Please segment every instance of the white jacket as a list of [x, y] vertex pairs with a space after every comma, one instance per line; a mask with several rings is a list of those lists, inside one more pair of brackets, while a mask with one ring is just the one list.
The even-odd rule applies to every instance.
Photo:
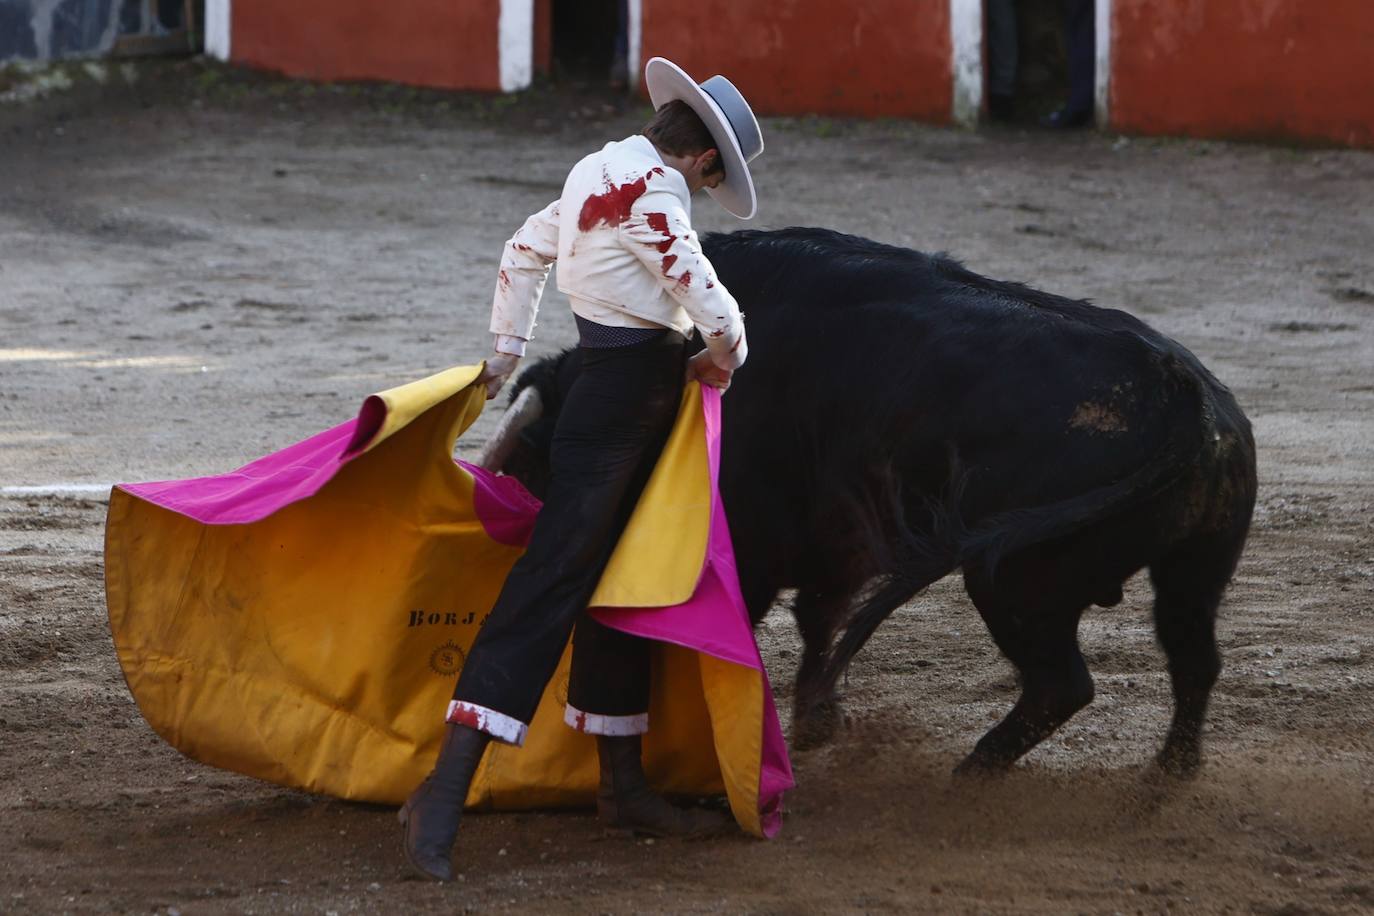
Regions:
[[585, 157], [569, 172], [561, 198], [530, 217], [505, 245], [494, 298], [491, 325], [499, 351], [524, 355], [524, 342], [532, 338], [539, 301], [552, 262], [558, 260], [558, 289], [568, 295], [576, 315], [609, 326], [671, 327], [689, 336], [693, 325], [699, 330], [715, 365], [732, 370], [743, 363], [748, 352], [739, 305], [717, 278], [690, 224], [690, 195], [682, 173], [665, 165], [652, 143], [644, 136], [633, 136]]

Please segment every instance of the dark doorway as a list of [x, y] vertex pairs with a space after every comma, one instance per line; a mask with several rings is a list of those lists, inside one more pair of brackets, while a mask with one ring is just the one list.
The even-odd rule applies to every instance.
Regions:
[[[1033, 123], [1065, 104], [1069, 85], [1068, 47], [1068, 19], [1073, 0], [985, 0], [985, 27], [987, 62], [985, 78], [990, 112], [995, 119], [1015, 123]], [[1009, 95], [1011, 102], [998, 104], [997, 95]]]
[[624, 69], [625, 41], [624, 0], [552, 0], [552, 75], [556, 80], [583, 83], [609, 84], [623, 79], [623, 73], [613, 72], [618, 59], [620, 71]]

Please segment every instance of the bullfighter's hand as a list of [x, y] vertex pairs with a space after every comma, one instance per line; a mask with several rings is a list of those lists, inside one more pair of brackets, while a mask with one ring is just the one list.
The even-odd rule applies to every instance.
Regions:
[[478, 382], [485, 384], [487, 391], [486, 397], [488, 401], [494, 398], [519, 365], [520, 357], [509, 354], [497, 352], [487, 358], [482, 374], [478, 377]]
[[727, 390], [731, 382], [733, 371], [721, 368], [712, 361], [708, 351], [703, 350], [688, 359], [686, 377], [687, 382], [696, 381], [717, 389], [723, 392]]

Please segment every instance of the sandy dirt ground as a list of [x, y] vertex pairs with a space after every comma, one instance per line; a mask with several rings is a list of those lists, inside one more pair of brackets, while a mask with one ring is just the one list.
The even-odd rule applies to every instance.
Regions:
[[[949, 770], [1014, 700], [1015, 680], [953, 578], [893, 616], [855, 663], [845, 689], [849, 721], [831, 746], [793, 756], [798, 778], [778, 840], [638, 841], [605, 837], [587, 811], [469, 816], [457, 848], [461, 882], [443, 888], [411, 880], [400, 858], [392, 810], [306, 795], [200, 765], [165, 745], [142, 721], [114, 658], [102, 591], [103, 498], [0, 496], [0, 912], [603, 912], [1354, 913], [1374, 910], [1374, 154], [1014, 131], [958, 132], [905, 123], [770, 119], [757, 172], [762, 226], [821, 225], [928, 250], [948, 250], [980, 272], [1129, 310], [1185, 343], [1233, 390], [1255, 424], [1262, 481], [1254, 529], [1219, 623], [1225, 666], [1210, 715], [1204, 772], [1187, 784], [1151, 780], [1148, 765], [1168, 723], [1169, 690], [1149, 621], [1149, 588], [1138, 576], [1120, 607], [1089, 612], [1081, 636], [1098, 688], [1097, 700], [1002, 780], [957, 782]], [[481, 357], [499, 247], [524, 216], [553, 198], [570, 163], [601, 141], [634, 133], [648, 111], [587, 93], [543, 91], [517, 101], [370, 88], [298, 86], [186, 63], [146, 65], [27, 103], [0, 106], [0, 485], [101, 484], [218, 473], [351, 417], [367, 393]], [[759, 632], [784, 709], [799, 645], [781, 607]], [[565, 299], [547, 297], [534, 353], [550, 353], [574, 340]], [[702, 202], [699, 228], [737, 228], [720, 209]], [[496, 422], [490, 410], [462, 445], [474, 451]]]

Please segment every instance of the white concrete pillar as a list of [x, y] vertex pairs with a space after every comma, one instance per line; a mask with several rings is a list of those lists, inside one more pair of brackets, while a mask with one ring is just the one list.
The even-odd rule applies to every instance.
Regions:
[[232, 0], [205, 0], [204, 42], [206, 55], [226, 62], [230, 59], [231, 47], [231, 10]]
[[642, 76], [643, 65], [642, 56], [642, 0], [628, 0], [628, 36], [627, 65], [629, 86], [632, 92], [637, 92]]
[[531, 85], [533, 73], [534, 15], [534, 0], [500, 0], [498, 35], [498, 56], [501, 91], [514, 92], [527, 88]]
[[978, 122], [983, 102], [984, 86], [983, 39], [983, 0], [950, 0], [949, 13], [951, 36], [953, 79], [952, 118], [955, 123], [967, 127], [975, 126]]
[[1111, 41], [1112, 31], [1112, 0], [1095, 0], [1095, 91], [1095, 119], [1099, 128], [1108, 127], [1110, 112]]

